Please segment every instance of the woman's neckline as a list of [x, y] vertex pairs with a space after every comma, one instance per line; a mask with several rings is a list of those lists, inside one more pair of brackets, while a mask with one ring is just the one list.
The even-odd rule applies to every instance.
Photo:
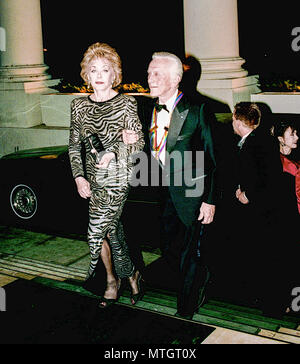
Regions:
[[103, 104], [107, 102], [109, 102], [113, 100], [122, 94], [118, 93], [111, 98], [104, 101], [94, 101], [91, 97], [91, 95], [88, 96], [88, 98], [92, 103], [99, 104]]

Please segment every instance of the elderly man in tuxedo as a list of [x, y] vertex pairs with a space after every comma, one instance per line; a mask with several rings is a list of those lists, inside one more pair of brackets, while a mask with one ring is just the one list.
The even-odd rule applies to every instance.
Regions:
[[[201, 248], [202, 240], [205, 236], [205, 226], [211, 224], [214, 220], [215, 210], [216, 180], [216, 162], [214, 144], [211, 129], [211, 124], [214, 117], [206, 104], [193, 104], [180, 92], [179, 87], [183, 73], [182, 63], [176, 55], [164, 52], [154, 54], [148, 69], [148, 79], [151, 95], [154, 99], [138, 108], [140, 118], [144, 128], [145, 142], [145, 150], [153, 167], [156, 163], [160, 171], [160, 182], [164, 187], [160, 186], [162, 193], [161, 203], [162, 209], [160, 238], [164, 262], [170, 267], [173, 272], [177, 271], [179, 279], [177, 302], [177, 316], [191, 318], [203, 301], [203, 288], [208, 279], [208, 271], [201, 275]], [[134, 136], [124, 135], [124, 143], [131, 143], [135, 141]], [[202, 158], [202, 163], [198, 160]]]

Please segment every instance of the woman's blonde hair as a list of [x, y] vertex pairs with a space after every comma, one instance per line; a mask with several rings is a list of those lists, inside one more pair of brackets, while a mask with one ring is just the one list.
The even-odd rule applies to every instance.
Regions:
[[112, 87], [117, 87], [122, 81], [122, 65], [120, 57], [114, 48], [113, 48], [107, 44], [98, 42], [91, 45], [87, 50], [84, 55], [83, 59], [81, 63], [81, 72], [80, 74], [83, 80], [88, 84], [89, 84], [88, 76], [89, 70], [90, 65], [92, 61], [98, 58], [103, 58], [107, 60], [111, 65], [113, 69], [115, 77]]

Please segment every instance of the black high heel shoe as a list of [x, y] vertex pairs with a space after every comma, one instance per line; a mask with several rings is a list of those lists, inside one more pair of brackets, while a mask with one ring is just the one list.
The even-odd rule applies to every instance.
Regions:
[[139, 273], [137, 280], [138, 293], [134, 294], [132, 292], [130, 298], [131, 300], [131, 304], [134, 305], [143, 298], [144, 294], [144, 281], [141, 274]]
[[[117, 280], [116, 282], [117, 292], [117, 297], [114, 299], [110, 298], [106, 298], [103, 296], [102, 296], [98, 305], [99, 308], [101, 308], [105, 309], [118, 302], [120, 295], [121, 280]], [[107, 287], [113, 287], [115, 286], [115, 282], [109, 282], [111, 283], [107, 283]]]

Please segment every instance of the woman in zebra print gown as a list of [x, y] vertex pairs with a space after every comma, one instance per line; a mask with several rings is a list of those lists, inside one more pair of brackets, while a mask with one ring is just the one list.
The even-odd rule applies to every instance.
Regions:
[[[101, 256], [107, 272], [107, 287], [99, 306], [105, 307], [116, 301], [120, 280], [124, 278], [129, 278], [133, 295], [139, 294], [139, 282], [141, 277], [131, 261], [125, 241], [120, 217], [130, 188], [129, 181], [133, 168], [130, 157], [143, 149], [144, 143], [141, 124], [138, 118], [136, 102], [134, 98], [117, 93], [113, 88], [120, 84], [122, 75], [120, 58], [114, 49], [104, 43], [96, 43], [89, 47], [83, 58], [81, 76], [94, 90], [93, 95], [74, 99], [71, 104], [71, 125], [70, 130], [69, 153], [72, 171], [80, 196], [85, 199], [90, 198], [89, 212], [88, 242], [90, 247], [91, 259], [88, 276], [92, 276]], [[122, 134], [125, 131], [129, 133], [133, 130], [138, 136], [135, 144], [127, 145], [123, 143]], [[86, 147], [85, 170], [83, 163], [81, 151], [82, 144]], [[115, 275], [111, 268], [110, 253], [114, 264]], [[109, 248], [105, 243], [109, 239]]]

